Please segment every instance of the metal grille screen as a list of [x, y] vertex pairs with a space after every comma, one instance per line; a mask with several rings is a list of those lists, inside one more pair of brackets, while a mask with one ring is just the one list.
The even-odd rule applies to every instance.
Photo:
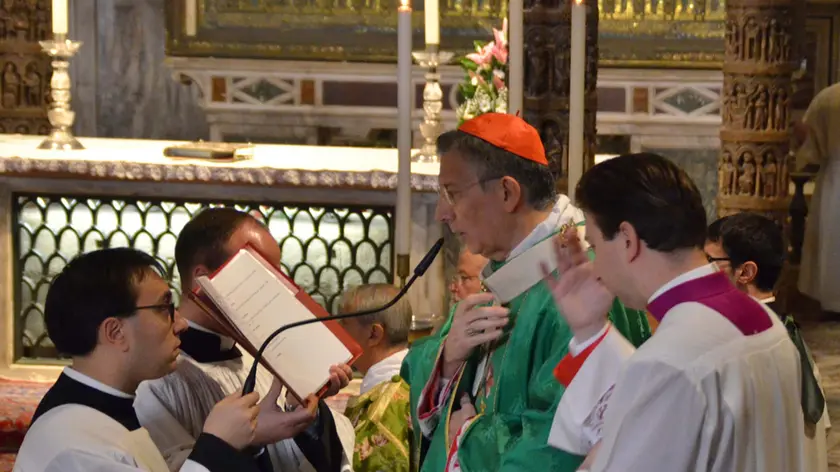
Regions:
[[15, 242], [17, 289], [15, 294], [16, 320], [16, 358], [58, 358], [57, 354], [46, 333], [43, 318], [43, 306], [50, 280], [77, 254], [105, 247], [130, 246], [150, 253], [162, 262], [171, 275], [173, 289], [178, 293], [179, 279], [174, 260], [174, 249], [178, 233], [193, 215], [205, 207], [227, 205], [249, 212], [263, 221], [281, 246], [283, 269], [317, 301], [332, 312], [342, 289], [363, 283], [392, 282], [392, 208], [384, 207], [321, 206], [236, 203], [76, 197], [15, 194]]

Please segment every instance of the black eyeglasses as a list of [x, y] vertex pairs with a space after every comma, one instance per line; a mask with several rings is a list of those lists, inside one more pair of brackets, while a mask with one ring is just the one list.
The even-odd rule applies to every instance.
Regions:
[[168, 313], [171, 323], [174, 323], [174, 316], [176, 308], [174, 303], [169, 303], [167, 304], [161, 304], [142, 306], [135, 307], [135, 311], [146, 309], [156, 310], [158, 311], [166, 309]]
[[471, 183], [456, 190], [451, 190], [442, 185], [439, 185], [439, 195], [443, 197], [447, 202], [450, 206], [455, 204], [454, 194], [460, 193], [465, 191], [475, 186], [480, 185], [494, 180], [498, 180], [504, 177], [487, 177], [489, 178], [480, 179]]
[[723, 261], [731, 261], [731, 258], [727, 257], [713, 257], [707, 254], [706, 253], [706, 258], [709, 263]]

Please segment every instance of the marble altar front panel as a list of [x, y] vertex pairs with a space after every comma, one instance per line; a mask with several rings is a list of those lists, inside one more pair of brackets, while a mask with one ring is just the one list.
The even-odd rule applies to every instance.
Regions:
[[[178, 231], [202, 207], [231, 204], [263, 220], [281, 245], [284, 269], [317, 300], [331, 310], [342, 290], [360, 283], [395, 282], [393, 246], [396, 175], [396, 149], [322, 148], [299, 146], [256, 146], [249, 160], [230, 163], [162, 158], [161, 150], [173, 142], [80, 138], [87, 150], [69, 153], [35, 150], [40, 138], [0, 134], [0, 302], [0, 321], [5, 326], [0, 361], [0, 374], [36, 379], [56, 355], [44, 331], [42, 311], [49, 280], [77, 253], [107, 246], [133, 246], [155, 255], [169, 270], [177, 289], [173, 250]], [[442, 234], [433, 212], [437, 201], [437, 165], [414, 164], [412, 179], [411, 264], [416, 264]], [[442, 258], [438, 259], [407, 295], [418, 318], [443, 314], [446, 301]]]

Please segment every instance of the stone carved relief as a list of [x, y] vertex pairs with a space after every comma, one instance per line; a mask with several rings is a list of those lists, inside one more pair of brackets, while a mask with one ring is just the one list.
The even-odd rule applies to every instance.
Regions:
[[772, 78], [753, 77], [740, 75], [734, 75], [725, 79], [724, 91], [722, 98], [723, 124], [732, 129], [739, 129], [749, 131], [761, 131], [776, 132], [786, 130], [789, 125], [790, 95], [790, 83], [780, 82]]
[[785, 162], [786, 156], [780, 154], [779, 146], [772, 144], [751, 143], [739, 145], [735, 143], [726, 143], [723, 149], [718, 170], [719, 196], [742, 196], [766, 199], [775, 199], [787, 196], [788, 175], [785, 166], [779, 164]]
[[727, 55], [743, 62], [782, 63], [791, 60], [791, 39], [792, 17], [783, 15], [779, 17], [762, 15], [757, 14], [731, 15], [727, 18], [725, 29], [725, 50]]
[[0, 41], [11, 41], [34, 42], [47, 39], [51, 33], [50, 0], [1, 0], [0, 5]]
[[49, 99], [49, 85], [51, 74], [49, 58], [42, 53], [37, 41], [47, 39], [51, 36], [50, 0], [0, 0], [0, 43], [4, 43], [6, 53], [0, 53], [0, 126], [1, 132], [28, 134], [46, 134], [49, 129], [46, 118], [46, 112]]
[[0, 134], [10, 134], [45, 135], [49, 133], [50, 125], [46, 117], [37, 119], [25, 118], [27, 119], [17, 118], [4, 118], [0, 115]]
[[49, 66], [48, 62], [40, 58], [15, 55], [0, 55], [0, 110], [39, 109], [44, 109], [49, 99]]
[[[567, 174], [568, 164], [568, 111], [570, 80], [570, 0], [525, 0], [524, 23], [524, 118], [540, 132], [552, 170], [559, 179]], [[591, 2], [587, 18], [587, 39], [585, 76], [586, 108], [584, 120], [585, 168], [589, 167], [594, 156], [595, 128], [595, 113], [597, 101], [596, 89], [598, 48], [598, 12], [596, 2]]]

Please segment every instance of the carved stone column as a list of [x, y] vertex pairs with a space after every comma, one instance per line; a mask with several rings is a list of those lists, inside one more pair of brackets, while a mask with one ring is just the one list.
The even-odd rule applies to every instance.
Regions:
[[[568, 155], [569, 89], [571, 14], [571, 0], [524, 0], [524, 110], [523, 117], [539, 131], [545, 146], [551, 168], [557, 178], [559, 191], [567, 191]], [[595, 152], [597, 97], [596, 91], [598, 48], [598, 3], [594, 0], [584, 0], [588, 7], [587, 18], [587, 30], [585, 98], [585, 171], [593, 164]]]
[[0, 5], [0, 133], [47, 134], [50, 128], [46, 115], [51, 73], [50, 60], [42, 51], [38, 41], [51, 38], [51, 11], [50, 2], [20, 2], [2, 1]]
[[720, 216], [746, 211], [761, 212], [781, 222], [785, 221], [789, 207], [789, 167], [793, 163], [788, 161], [792, 80], [792, 72], [797, 66], [793, 52], [796, 0], [728, 0], [727, 7], [723, 92], [722, 97], [722, 129], [720, 134], [722, 147], [719, 163], [718, 211]]

